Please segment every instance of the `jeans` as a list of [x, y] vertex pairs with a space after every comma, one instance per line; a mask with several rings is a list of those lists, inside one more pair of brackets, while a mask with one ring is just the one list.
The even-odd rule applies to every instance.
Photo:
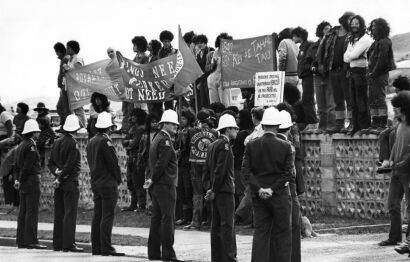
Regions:
[[[328, 81], [329, 85], [333, 92], [333, 96], [335, 104], [335, 115], [336, 119], [352, 118], [352, 112], [353, 108], [351, 92], [348, 80], [346, 77], [346, 71], [341, 68], [339, 69], [335, 69], [329, 72]], [[346, 111], [347, 108], [347, 113]]]
[[353, 109], [352, 113], [353, 127], [355, 130], [366, 129], [370, 126], [370, 117], [368, 99], [368, 88], [366, 76], [366, 68], [352, 68], [351, 70], [350, 87], [353, 99]]
[[404, 194], [406, 201], [406, 207], [407, 217], [410, 217], [410, 198], [409, 181], [408, 172], [402, 172], [393, 171], [393, 175], [390, 182], [388, 200], [388, 206], [390, 217], [391, 223], [389, 235], [389, 239], [394, 241], [401, 242], [402, 238], [402, 232], [401, 207], [401, 203]]
[[60, 125], [63, 126], [65, 122], [66, 117], [70, 114], [70, 109], [68, 100], [67, 91], [62, 88], [60, 90], [60, 94], [59, 99], [57, 103], [56, 108], [58, 114], [60, 118]]
[[369, 100], [370, 112], [372, 117], [376, 116], [387, 116], [386, 90], [387, 85], [388, 87], [388, 81], [389, 75], [390, 74], [386, 73], [374, 78], [375, 79], [371, 78], [369, 80]]
[[303, 91], [302, 96], [302, 104], [305, 114], [305, 123], [306, 125], [310, 124], [314, 124], [318, 122], [317, 115], [316, 117], [315, 101], [314, 94], [313, 79], [313, 75], [306, 77], [302, 79], [302, 87]]
[[335, 105], [333, 95], [333, 91], [330, 85], [328, 85], [328, 79], [323, 79], [321, 76], [315, 75], [313, 80], [314, 82], [314, 87], [316, 95], [316, 99], [319, 116], [319, 128], [324, 129], [331, 128], [335, 126]]

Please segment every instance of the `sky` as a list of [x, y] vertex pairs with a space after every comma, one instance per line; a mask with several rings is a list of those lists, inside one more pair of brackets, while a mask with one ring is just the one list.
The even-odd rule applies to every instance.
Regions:
[[129, 58], [133, 58], [131, 39], [137, 35], [144, 35], [148, 41], [159, 38], [159, 33], [166, 29], [172, 31], [175, 36], [173, 44], [177, 48], [177, 29], [179, 23], [183, 33], [193, 29], [195, 33], [207, 35], [210, 46], [214, 46], [216, 36], [222, 32], [227, 32], [236, 39], [248, 38], [278, 32], [287, 27], [301, 26], [307, 29], [311, 40], [315, 40], [314, 32], [317, 24], [325, 20], [336, 26], [339, 17], [346, 11], [352, 11], [363, 16], [368, 24], [374, 18], [383, 17], [390, 23], [392, 35], [409, 32], [410, 17], [407, 13], [410, 9], [410, 1], [402, 0], [342, 0], [338, 1], [324, 0], [286, 0], [282, 1], [272, 0], [211, 0], [197, 1], [191, 0], [90, 0], [1, 0], [0, 5], [0, 56], [2, 61], [0, 65], [0, 101], [4, 103], [37, 96], [58, 96], [57, 79], [59, 63], [52, 46], [58, 41], [65, 43], [70, 40], [78, 40], [81, 48], [80, 55], [87, 64], [108, 58], [105, 51], [110, 45]]

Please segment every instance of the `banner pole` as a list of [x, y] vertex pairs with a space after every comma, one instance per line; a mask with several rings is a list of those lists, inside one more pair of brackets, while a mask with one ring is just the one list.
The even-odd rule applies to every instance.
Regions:
[[196, 88], [197, 86], [195, 81], [193, 87], [194, 90], [193, 90], [195, 105], [195, 115], [199, 114], [198, 113], [198, 108], [197, 93], [197, 88]]

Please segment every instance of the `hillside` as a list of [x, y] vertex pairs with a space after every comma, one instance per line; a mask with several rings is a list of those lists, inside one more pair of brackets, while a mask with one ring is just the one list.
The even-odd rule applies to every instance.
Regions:
[[396, 35], [391, 38], [393, 46], [394, 56], [396, 61], [410, 60], [410, 32], [408, 33], [400, 34]]

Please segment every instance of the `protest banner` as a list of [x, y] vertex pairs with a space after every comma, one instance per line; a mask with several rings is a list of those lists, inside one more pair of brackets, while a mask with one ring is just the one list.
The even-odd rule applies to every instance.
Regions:
[[107, 96], [109, 100], [118, 101], [124, 100], [125, 96], [125, 89], [120, 69], [116, 60], [107, 59], [105, 60], [99, 61], [82, 67], [77, 69], [72, 69], [65, 74], [67, 88], [67, 92], [70, 106], [71, 109], [75, 109], [90, 103], [91, 93], [98, 92]]
[[283, 100], [284, 84], [285, 72], [279, 71], [273, 72], [259, 72], [255, 74], [255, 106], [274, 106], [282, 102]]
[[222, 66], [221, 70], [222, 76], [222, 88], [253, 88], [255, 84], [254, 77], [256, 72], [276, 71], [276, 53], [274, 50], [275, 43], [271, 35], [266, 35], [264, 36], [238, 40], [231, 40], [221, 39], [221, 46], [220, 48], [222, 56]]

